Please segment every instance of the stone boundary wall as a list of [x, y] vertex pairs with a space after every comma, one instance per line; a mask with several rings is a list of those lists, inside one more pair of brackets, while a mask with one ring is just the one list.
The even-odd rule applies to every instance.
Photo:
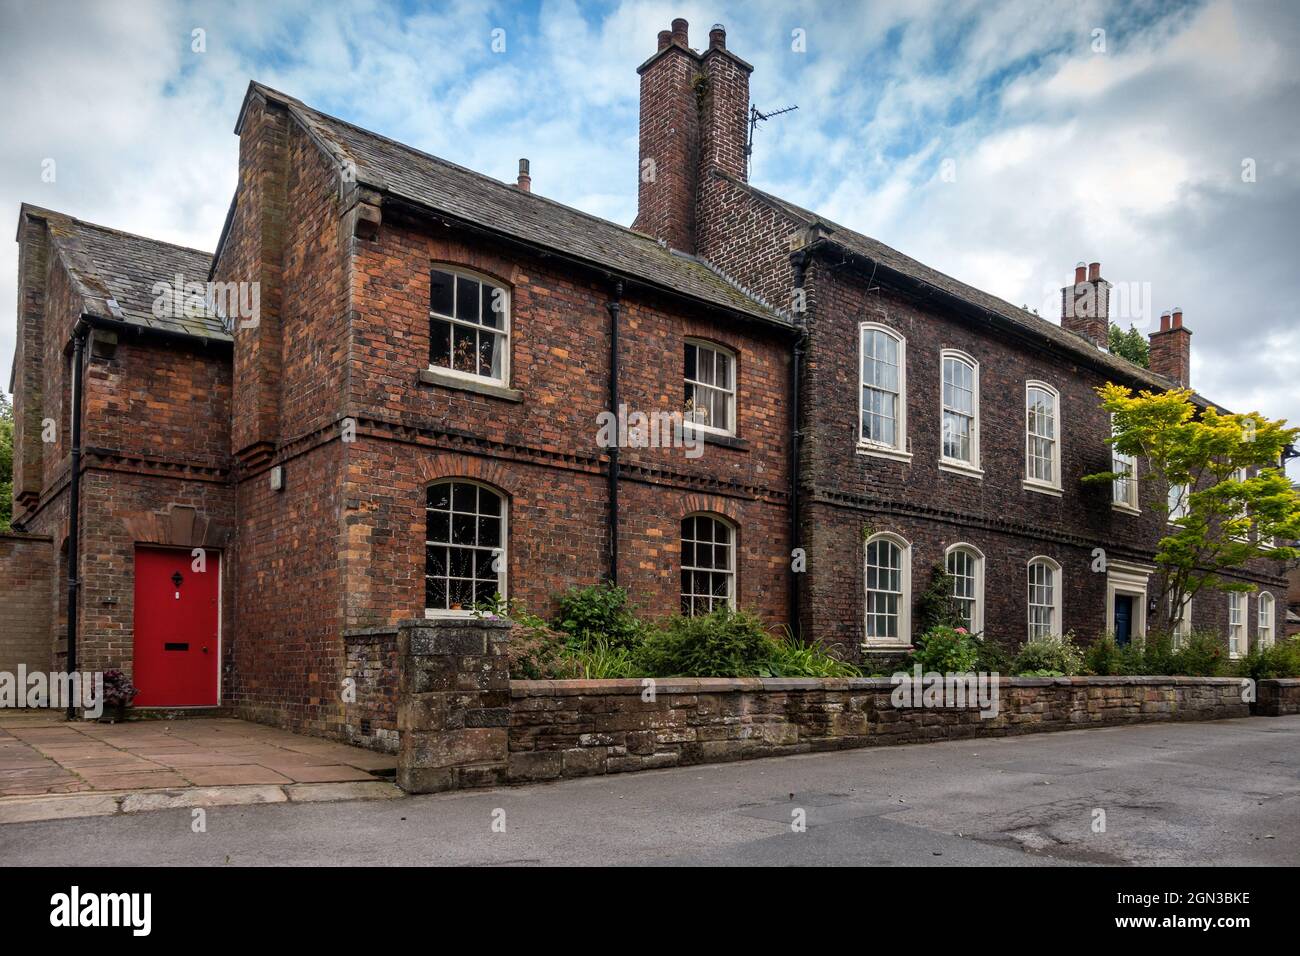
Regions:
[[520, 782], [841, 749], [959, 738], [990, 737], [1155, 721], [1204, 720], [1250, 716], [1239, 678], [1079, 677], [1075, 678], [1001, 678], [998, 682], [998, 714], [984, 719], [975, 708], [894, 707], [890, 699], [895, 687], [889, 678], [835, 679], [667, 679], [656, 680], [654, 700], [645, 700], [642, 681], [511, 681], [507, 781]]
[[3, 597], [0, 613], [0, 672], [16, 673], [20, 665], [25, 665], [28, 671], [46, 672], [52, 669], [54, 648], [52, 625], [55, 615], [54, 600], [66, 600], [66, 595], [55, 595], [55, 551], [51, 537], [17, 532], [2, 532], [0, 536], [0, 593]]
[[[829, 750], [950, 739], [989, 737], [1157, 721], [1204, 720], [1250, 716], [1252, 707], [1238, 678], [1142, 677], [1008, 678], [997, 679], [997, 713], [983, 718], [973, 698], [965, 707], [894, 706], [895, 684], [888, 678], [818, 679], [661, 679], [653, 682], [653, 696], [644, 680], [510, 681], [506, 653], [511, 624], [505, 620], [454, 619], [409, 621], [398, 626], [397, 665], [399, 671], [398, 726], [401, 733], [397, 782], [405, 791], [419, 793]], [[1300, 681], [1265, 681], [1260, 684], [1259, 698], [1280, 713], [1300, 712]]]
[[1253, 710], [1255, 714], [1263, 716], [1279, 716], [1300, 714], [1300, 679], [1294, 678], [1268, 679], [1259, 681], [1257, 689], [1257, 702]]

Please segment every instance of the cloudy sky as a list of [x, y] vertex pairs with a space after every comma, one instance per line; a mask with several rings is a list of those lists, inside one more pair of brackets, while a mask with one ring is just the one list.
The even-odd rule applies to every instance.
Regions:
[[[1300, 216], [1300, 6], [1292, 2], [1160, 2], [937, 0], [846, 2], [483, 2], [101, 2], [0, 0], [0, 213], [13, 229], [23, 200], [92, 221], [200, 248], [214, 248], [236, 179], [237, 142], [232, 130], [247, 83], [253, 77], [323, 110], [490, 175], [512, 180], [517, 157], [530, 157], [535, 191], [626, 225], [635, 217], [638, 66], [674, 15], [690, 20], [693, 46], [705, 45], [710, 23], [726, 24], [729, 48], [755, 65], [751, 95], [762, 110], [797, 104], [799, 110], [759, 127], [752, 178], [757, 185], [880, 239], [954, 276], [1053, 318], [1076, 260], [1099, 260], [1104, 276], [1132, 293], [1126, 322], [1147, 330], [1160, 311], [1180, 304], [1193, 331], [1193, 384], [1226, 407], [1300, 420], [1300, 270], [1296, 264]], [[17, 244], [0, 244], [0, 364], [6, 387], [14, 348]]]

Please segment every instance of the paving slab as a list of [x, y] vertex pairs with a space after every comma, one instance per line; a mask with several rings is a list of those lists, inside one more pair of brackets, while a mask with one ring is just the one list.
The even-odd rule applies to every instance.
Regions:
[[274, 786], [298, 783], [363, 783], [376, 780], [372, 771], [395, 771], [396, 757], [233, 718], [199, 718], [131, 721], [112, 724], [63, 720], [60, 714], [0, 714], [0, 800], [25, 796], [62, 795], [84, 791], [152, 791], [172, 788]]

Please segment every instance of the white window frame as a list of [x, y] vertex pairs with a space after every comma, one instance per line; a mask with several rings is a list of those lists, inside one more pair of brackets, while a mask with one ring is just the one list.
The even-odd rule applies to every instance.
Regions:
[[[1023, 401], [1025, 442], [1024, 447], [1024, 472], [1023, 487], [1029, 490], [1058, 496], [1062, 495], [1061, 457], [1062, 424], [1061, 401], [1059, 390], [1043, 381], [1031, 380], [1026, 382]], [[1053, 399], [1053, 412], [1054, 436], [1052, 439], [1051, 452], [1052, 482], [1033, 477], [1033, 457], [1031, 451], [1033, 439], [1047, 440], [1044, 436], [1031, 433], [1029, 420], [1030, 394], [1035, 389], [1047, 392]]]
[[[1112, 509], [1131, 514], [1140, 514], [1140, 497], [1138, 475], [1138, 462], [1136, 456], [1123, 454], [1111, 445], [1112, 472], [1127, 474], [1127, 478], [1112, 480]], [[1113, 432], [1114, 420], [1112, 415], [1111, 419]]]
[[[679, 562], [681, 572], [724, 574], [728, 583], [727, 607], [735, 610], [738, 585], [738, 525], [722, 515], [714, 512], [692, 512], [683, 516], [679, 525], [679, 548], [685, 539], [682, 535], [681, 525], [687, 520], [704, 518], [715, 522], [728, 529], [730, 540], [728, 544], [730, 567], [725, 570], [714, 567], [702, 567], [697, 564], [686, 565], [684, 559]], [[711, 611], [717, 609], [713, 606], [717, 596], [710, 594], [706, 595], [693, 591], [688, 593], [681, 590], [681, 584], [679, 575], [679, 606], [683, 599], [691, 598], [691, 611], [687, 616], [696, 616], [694, 608], [695, 601], [701, 598], [709, 598]], [[700, 539], [690, 539], [698, 544]], [[717, 542], [709, 542], [715, 547]]]
[[[1245, 467], [1234, 469], [1231, 477], [1238, 482], [1243, 482], [1249, 479], [1249, 469]], [[1249, 543], [1251, 539], [1253, 526], [1250, 526], [1244, 535], [1230, 535], [1234, 540], [1244, 543]], [[1249, 516], [1248, 510], [1245, 516]]]
[[[859, 324], [858, 381], [856, 400], [858, 410], [856, 443], [858, 453], [880, 457], [907, 461], [912, 458], [907, 439], [907, 339], [896, 330], [877, 322], [863, 322]], [[898, 385], [895, 421], [895, 440], [892, 445], [863, 438], [863, 410], [862, 393], [864, 388], [871, 387], [864, 382], [863, 365], [865, 354], [865, 336], [868, 331], [881, 333], [896, 341], [898, 349]]]
[[[437, 375], [474, 382], [483, 382], [503, 386], [509, 386], [511, 371], [512, 291], [508, 284], [494, 277], [465, 268], [444, 263], [429, 264], [430, 282], [432, 272], [436, 271], [466, 278], [502, 290], [504, 294], [505, 307], [501, 330], [434, 312], [430, 305], [427, 309], [427, 319], [430, 324], [430, 352], [432, 348], [432, 321], [449, 322], [453, 328], [449, 345], [449, 356], [455, 347], [454, 331], [456, 326], [474, 329], [479, 332], [485, 331], [499, 336], [502, 353], [502, 373], [500, 377], [468, 372], [451, 367], [434, 364], [430, 354], [427, 364], [429, 371]], [[460, 284], [453, 283], [453, 314]]]
[[1260, 593], [1257, 603], [1257, 632], [1256, 639], [1258, 648], [1272, 647], [1275, 640], [1275, 599], [1271, 592], [1264, 591]]
[[[892, 532], [881, 532], [872, 535], [864, 542], [863, 559], [864, 611], [863, 616], [864, 638], [863, 647], [902, 647], [911, 645], [912, 561], [912, 546], [907, 540]], [[883, 594], [898, 593], [897, 634], [894, 638], [869, 635], [868, 619], [870, 615], [871, 604], [867, 561], [872, 544], [890, 543], [899, 549], [899, 574], [900, 592], [877, 590]]]
[[1247, 639], [1247, 628], [1246, 623], [1249, 613], [1249, 606], [1248, 595], [1244, 592], [1230, 592], [1228, 594], [1228, 648], [1230, 658], [1235, 659], [1240, 658]]
[[1166, 501], [1168, 512], [1168, 523], [1174, 523], [1189, 514], [1189, 507], [1190, 485], [1186, 483], [1170, 483], [1167, 488]]
[[[1181, 647], [1184, 641], [1188, 639], [1193, 632], [1192, 598], [1188, 597], [1183, 604], [1182, 610], [1174, 625], [1172, 639], [1175, 648]], [[1172, 608], [1174, 595], [1169, 594], [1169, 604]]]
[[[683, 365], [683, 385], [692, 385], [699, 389], [708, 389], [726, 395], [727, 416], [731, 426], [725, 429], [691, 420], [690, 416], [694, 412], [687, 412], [683, 404], [684, 426], [700, 431], [727, 436], [736, 436], [737, 390], [737, 356], [734, 350], [710, 341], [696, 338], [686, 338], [683, 346], [683, 364], [685, 361], [685, 351], [687, 347], [694, 347], [697, 351], [697, 379], [686, 379]], [[698, 380], [700, 351], [706, 351], [726, 359], [728, 368], [729, 389]]]
[[[980, 448], [980, 363], [970, 354], [954, 349], [943, 349], [940, 355], [940, 432], [939, 467], [943, 470], [982, 478], [984, 473], [981, 467]], [[944, 429], [950, 409], [944, 398], [947, 383], [946, 372], [949, 362], [962, 364], [970, 370], [972, 391], [972, 409], [970, 415], [970, 460], [951, 458], [945, 454], [944, 439]], [[952, 408], [952, 414], [967, 415]]]
[[[469, 485], [485, 489], [498, 497], [501, 502], [501, 527], [499, 547], [485, 550], [500, 551], [499, 557], [501, 568], [497, 575], [498, 590], [503, 600], [508, 599], [508, 585], [509, 521], [510, 499], [504, 491], [486, 483], [472, 479], [457, 477], [446, 477], [427, 482], [421, 487], [425, 497], [425, 509], [426, 513], [424, 541], [426, 550], [430, 545], [450, 548], [457, 547], [477, 551], [485, 549], [477, 545], [458, 545], [450, 543], [451, 535], [449, 526], [448, 542], [433, 542], [428, 537], [427, 498], [429, 489], [442, 484], [459, 485]], [[455, 609], [448, 608], [442, 609], [425, 606], [424, 615], [426, 619], [443, 618], [467, 618], [475, 615], [472, 603], [469, 608]], [[452, 514], [465, 512], [454, 512], [454, 486], [451, 500]], [[475, 518], [481, 517], [476, 499]], [[427, 557], [422, 551], [422, 566]], [[422, 581], [429, 575], [422, 573], [420, 577]]]
[[[1062, 602], [1063, 576], [1061, 564], [1054, 559], [1045, 555], [1037, 555], [1029, 560], [1026, 565], [1027, 629], [1027, 640], [1040, 640], [1046, 637], [1059, 637], [1062, 633]], [[1052, 601], [1050, 605], [1033, 603], [1033, 569], [1040, 564], [1044, 565], [1052, 571]], [[1052, 620], [1046, 635], [1036, 634], [1033, 619], [1033, 611], [1034, 607], [1050, 607], [1052, 611]]]
[[985, 557], [980, 549], [966, 542], [958, 542], [945, 549], [944, 562], [944, 569], [949, 576], [953, 576], [947, 560], [954, 554], [959, 552], [968, 555], [973, 561], [972, 587], [974, 592], [969, 630], [972, 634], [982, 634], [984, 630], [984, 603]]

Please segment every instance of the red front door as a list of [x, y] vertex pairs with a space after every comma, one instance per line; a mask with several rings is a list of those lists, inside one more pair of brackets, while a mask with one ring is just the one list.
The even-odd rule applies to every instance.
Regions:
[[139, 690], [135, 706], [215, 706], [218, 702], [220, 553], [207, 550], [202, 571], [193, 570], [196, 560], [189, 550], [137, 547], [135, 554], [135, 580], [134, 683]]

